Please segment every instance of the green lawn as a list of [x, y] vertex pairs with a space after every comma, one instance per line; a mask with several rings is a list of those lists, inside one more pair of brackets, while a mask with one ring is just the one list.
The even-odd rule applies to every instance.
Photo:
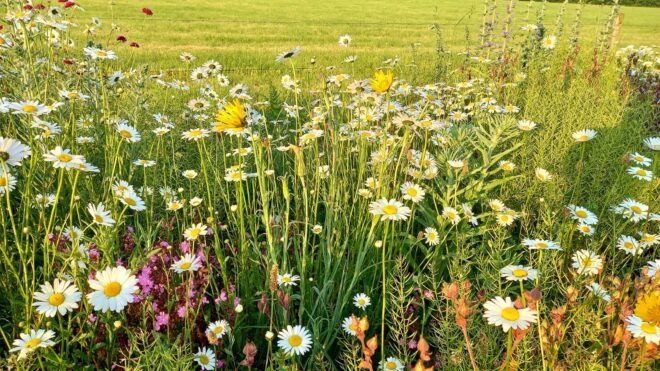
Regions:
[[[203, 60], [213, 58], [231, 69], [239, 69], [246, 74], [255, 73], [251, 69], [277, 68], [273, 58], [280, 52], [299, 45], [304, 49], [299, 63], [306, 63], [315, 56], [320, 66], [339, 65], [347, 55], [358, 55], [356, 69], [372, 69], [386, 58], [400, 56], [402, 63], [407, 64], [414, 58], [410, 46], [416, 43], [419, 68], [430, 67], [437, 40], [429, 25], [436, 22], [442, 25], [442, 31], [446, 44], [456, 51], [464, 51], [466, 29], [470, 31], [472, 43], [477, 39], [484, 2], [473, 0], [422, 0], [412, 1], [378, 0], [357, 1], [341, 0], [330, 1], [258, 0], [240, 2], [197, 0], [167, 0], [136, 2], [132, 0], [89, 0], [82, 3], [86, 10], [77, 21], [81, 23], [90, 23], [89, 17], [97, 15], [104, 23], [100, 33], [107, 33], [111, 22], [120, 25], [122, 34], [141, 45], [138, 50], [116, 45], [113, 37], [109, 47], [116, 49], [123, 58], [127, 57], [162, 68], [180, 67], [178, 56], [182, 51], [190, 51]], [[620, 34], [621, 44], [658, 44], [660, 8], [623, 8], [624, 26]], [[581, 36], [593, 43], [610, 11], [610, 6], [584, 6]], [[551, 33], [556, 32], [556, 16], [561, 8], [561, 4], [548, 4], [544, 23]], [[530, 2], [518, 2], [515, 10], [517, 22], [524, 22]], [[566, 9], [564, 19], [567, 29], [573, 24], [578, 7], [570, 4]], [[348, 33], [353, 37], [353, 45], [349, 48], [342, 48], [337, 45], [338, 36]], [[542, 3], [531, 3], [530, 21], [535, 20]], [[144, 16], [140, 9], [147, 5], [155, 12], [152, 17]], [[500, 12], [502, 21], [505, 13], [503, 8]]]

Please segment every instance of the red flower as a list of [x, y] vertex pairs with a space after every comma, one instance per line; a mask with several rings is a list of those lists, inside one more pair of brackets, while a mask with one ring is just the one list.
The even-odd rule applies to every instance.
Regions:
[[131, 42], [130, 45], [130, 47], [138, 48], [140, 47], [138, 43], [136, 42]]
[[66, 0], [58, 0], [59, 3], [65, 3], [68, 1]]
[[35, 6], [36, 8], [37, 9], [41, 10], [45, 9], [45, 5], [41, 3], [40, 3]]
[[33, 8], [34, 7], [30, 4], [25, 4], [23, 7], [24, 10], [32, 10]]
[[124, 36], [123, 35], [119, 35], [116, 39], [118, 42], [122, 42], [123, 43], [127, 41], [127, 38]]
[[142, 12], [145, 14], [149, 16], [152, 16], [153, 14], [152, 10], [148, 8], [144, 8], [143, 7]]
[[66, 8], [68, 8], [76, 5], [77, 4], [73, 1], [67, 1], [64, 6]]
[[66, 57], [63, 61], [64, 64], [67, 65], [72, 65], [75, 63], [70, 59], [66, 59]]

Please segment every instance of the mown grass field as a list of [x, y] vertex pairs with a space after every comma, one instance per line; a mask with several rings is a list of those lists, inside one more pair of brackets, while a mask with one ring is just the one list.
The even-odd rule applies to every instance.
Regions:
[[[132, 58], [139, 63], [148, 63], [155, 68], [180, 68], [179, 53], [189, 51], [204, 60], [214, 58], [228, 69], [239, 70], [242, 75], [259, 74], [252, 70], [280, 68], [274, 61], [276, 54], [300, 45], [304, 50], [298, 65], [304, 66], [314, 56], [320, 66], [340, 66], [347, 55], [358, 55], [354, 68], [359, 71], [370, 71], [379, 66], [384, 59], [399, 56], [403, 65], [412, 64], [414, 43], [418, 68], [426, 72], [433, 66], [429, 62], [435, 53], [437, 42], [435, 33], [429, 29], [430, 24], [439, 23], [445, 44], [456, 53], [465, 49], [467, 29], [473, 46], [477, 43], [481, 16], [484, 10], [483, 2], [476, 0], [423, 0], [407, 1], [385, 0], [352, 1], [348, 0], [326, 1], [257, 0], [240, 3], [221, 1], [189, 0], [184, 2], [173, 0], [138, 2], [127, 0], [90, 0], [83, 4], [86, 10], [79, 22], [89, 22], [89, 16], [96, 15], [106, 23], [113, 22], [121, 27], [120, 33], [142, 45], [139, 50], [130, 49], [127, 45], [117, 48], [120, 55]], [[652, 45], [660, 43], [660, 8], [623, 7], [624, 26], [620, 34], [620, 44]], [[587, 41], [594, 42], [610, 11], [608, 6], [585, 5], [583, 9], [581, 36]], [[540, 2], [515, 2], [514, 29], [525, 23], [529, 11], [529, 22], [534, 23], [542, 6]], [[548, 26], [554, 25], [562, 4], [548, 3], [544, 23]], [[568, 4], [562, 21], [570, 28], [580, 6]], [[350, 34], [354, 41], [350, 50], [340, 48], [337, 44], [338, 35]], [[155, 13], [151, 18], [140, 13], [142, 6], [150, 6]], [[500, 22], [505, 18], [502, 11]], [[591, 43], [585, 42], [585, 49]]]

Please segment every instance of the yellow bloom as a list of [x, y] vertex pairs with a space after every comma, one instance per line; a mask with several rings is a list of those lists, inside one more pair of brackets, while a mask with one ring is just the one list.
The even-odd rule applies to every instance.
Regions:
[[378, 93], [383, 93], [387, 92], [390, 88], [392, 84], [393, 80], [393, 73], [390, 71], [384, 72], [380, 70], [375, 73], [374, 77], [371, 81], [371, 86], [374, 91]]
[[660, 289], [652, 292], [645, 295], [638, 300], [635, 309], [635, 315], [640, 318], [645, 322], [648, 322], [658, 326], [660, 326]]
[[224, 108], [216, 114], [216, 120], [214, 128], [215, 132], [223, 132], [227, 130], [238, 132], [242, 131], [245, 127], [247, 123], [245, 110], [238, 99], [233, 100], [235, 101], [225, 104]]

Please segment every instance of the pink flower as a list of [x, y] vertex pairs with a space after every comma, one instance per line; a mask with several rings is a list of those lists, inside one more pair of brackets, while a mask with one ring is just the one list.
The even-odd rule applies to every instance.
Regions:
[[142, 12], [147, 15], [150, 16], [154, 15], [153, 14], [152, 10], [148, 8], [147, 9], [146, 7], [142, 9]]

